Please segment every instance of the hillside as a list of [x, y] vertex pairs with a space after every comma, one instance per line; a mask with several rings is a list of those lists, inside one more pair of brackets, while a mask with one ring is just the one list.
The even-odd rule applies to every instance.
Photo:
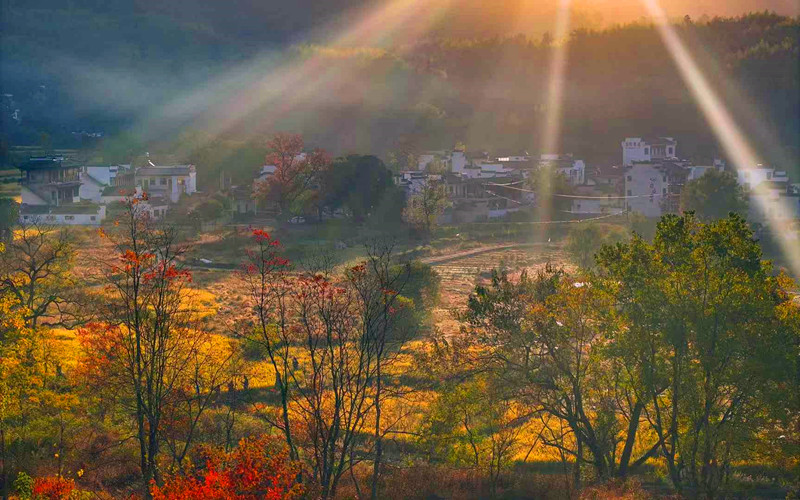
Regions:
[[[291, 108], [276, 118], [274, 111], [286, 95], [254, 98], [247, 112], [234, 117], [225, 134], [237, 150], [277, 128], [305, 133], [310, 142], [338, 153], [355, 151], [381, 154], [404, 149], [443, 148], [461, 140], [473, 149], [537, 149], [547, 106], [545, 92], [551, 49], [542, 42], [542, 24], [530, 29], [530, 36], [513, 36], [516, 25], [499, 32], [475, 30], [470, 38], [463, 37], [464, 26], [469, 26], [469, 8], [447, 20], [452, 29], [431, 28], [436, 37], [408, 40], [367, 52], [326, 45], [329, 31], [348, 27], [349, 13], [363, 5], [357, 1], [280, 3], [239, 0], [225, 3], [184, 0], [176, 2], [68, 2], [3, 0], [2, 86], [14, 102], [3, 102], [3, 131], [10, 144], [39, 144], [45, 131], [56, 147], [76, 147], [92, 143], [74, 132], [101, 132], [110, 137], [130, 127], [151, 132], [129, 140], [123, 151], [153, 150], [156, 137], [166, 151], [175, 146], [170, 140], [187, 127], [203, 132], [209, 119], [228, 111], [244, 89], [283, 70], [314, 60], [325, 66], [328, 77], [312, 94], [296, 96]], [[653, 27], [635, 23], [598, 30], [579, 29], [588, 17], [576, 16], [569, 42], [562, 148], [597, 162], [617, 162], [619, 139], [627, 135], [670, 134], [679, 138], [682, 154], [704, 161], [720, 153], [712, 135]], [[798, 46], [800, 21], [774, 14], [756, 14], [734, 18], [714, 18], [680, 25], [679, 31], [765, 159], [793, 168], [800, 149]], [[182, 114], [165, 111], [188, 95], [195, 99]], [[503, 11], [489, 10], [487, 24]], [[213, 179], [214, 165], [208, 165], [206, 178]]]

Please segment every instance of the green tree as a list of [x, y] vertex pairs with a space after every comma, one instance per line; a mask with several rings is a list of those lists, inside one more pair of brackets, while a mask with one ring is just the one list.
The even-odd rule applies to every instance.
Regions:
[[748, 203], [744, 191], [739, 185], [735, 176], [730, 172], [710, 169], [701, 176], [688, 182], [683, 189], [681, 196], [681, 210], [686, 211], [694, 211], [702, 220], [709, 220], [725, 218], [729, 213], [746, 214]]
[[567, 250], [575, 264], [584, 269], [590, 268], [594, 262], [594, 256], [604, 244], [613, 243], [622, 239], [623, 237], [619, 228], [604, 227], [593, 223], [582, 223], [573, 226], [570, 230], [567, 237]]
[[406, 222], [426, 236], [430, 236], [438, 218], [443, 214], [445, 209], [450, 205], [449, 199], [444, 184], [440, 181], [434, 180], [429, 177], [422, 185], [417, 192], [413, 193], [407, 200], [406, 206], [403, 212], [403, 217]]
[[661, 219], [652, 245], [636, 235], [630, 242], [603, 249], [597, 258], [605, 287], [615, 295], [625, 325], [615, 338], [615, 347], [625, 360], [624, 373], [646, 404], [645, 411], [650, 426], [658, 437], [660, 450], [674, 487], [679, 491], [689, 485], [712, 497], [727, 483], [731, 462], [746, 455], [766, 423], [771, 395], [791, 385], [798, 353], [798, 330], [783, 318], [785, 309], [797, 310], [786, 290], [792, 285], [785, 277], [774, 275], [771, 264], [761, 260], [761, 251], [745, 221], [736, 214], [704, 225], [689, 213], [685, 216], [669, 215]]

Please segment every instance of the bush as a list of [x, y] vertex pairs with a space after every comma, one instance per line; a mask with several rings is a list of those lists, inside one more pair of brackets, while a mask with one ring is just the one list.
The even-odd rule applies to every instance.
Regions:
[[58, 476], [36, 478], [33, 483], [32, 492], [32, 498], [36, 500], [68, 500], [71, 496], [75, 488], [75, 484], [73, 480], [68, 480]]
[[34, 482], [33, 478], [24, 472], [19, 472], [17, 477], [13, 484], [14, 489], [22, 500], [27, 500], [31, 498], [33, 493], [33, 488]]

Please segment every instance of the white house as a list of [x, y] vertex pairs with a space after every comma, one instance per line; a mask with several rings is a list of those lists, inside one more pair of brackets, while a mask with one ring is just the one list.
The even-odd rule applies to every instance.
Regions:
[[63, 157], [48, 156], [31, 158], [19, 167], [23, 174], [21, 185], [21, 200], [19, 217], [20, 223], [39, 221], [50, 224], [69, 225], [98, 225], [105, 216], [105, 208], [89, 202], [81, 201], [80, 190], [82, 184], [80, 164]]
[[722, 160], [716, 159], [718, 160], [714, 160], [713, 165], [696, 166], [692, 166], [688, 167], [690, 171], [687, 180], [688, 181], [697, 179], [701, 177], [707, 172], [711, 170], [716, 170], [720, 172], [725, 171], [725, 164]]
[[196, 173], [194, 165], [157, 166], [152, 164], [148, 166], [136, 169], [136, 186], [153, 196], [161, 196], [173, 203], [177, 203], [183, 194], [190, 195], [197, 192], [196, 181]]
[[679, 197], [690, 171], [687, 162], [671, 161], [662, 162], [635, 162], [625, 169], [625, 187], [626, 207], [628, 211], [637, 212], [648, 217], [659, 217], [666, 213], [677, 213], [679, 206]]
[[787, 190], [789, 185], [789, 179], [786, 172], [777, 170], [773, 168], [759, 164], [753, 167], [741, 169], [737, 170], [737, 181], [743, 188], [746, 193], [748, 193], [759, 185], [764, 182], [774, 182], [784, 184]]
[[80, 178], [82, 182], [79, 192], [80, 198], [84, 200], [90, 200], [99, 203], [104, 202], [103, 197], [104, 191], [107, 192], [107, 187], [115, 185], [115, 179], [120, 172], [124, 172], [130, 169], [130, 165], [110, 165], [104, 166], [89, 165], [81, 167]]
[[673, 159], [677, 158], [677, 142], [674, 138], [668, 137], [642, 138], [638, 137], [628, 137], [621, 143], [623, 154], [623, 166], [627, 167], [632, 166], [634, 162], [643, 162]]

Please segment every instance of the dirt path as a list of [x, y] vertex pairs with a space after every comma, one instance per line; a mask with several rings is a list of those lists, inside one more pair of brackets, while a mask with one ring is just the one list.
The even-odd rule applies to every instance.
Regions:
[[504, 250], [520, 248], [533, 247], [539, 244], [526, 243], [524, 244], [508, 244], [475, 248], [450, 254], [427, 257], [420, 259], [421, 262], [431, 265], [444, 264], [452, 261], [469, 257], [486, 253]]

